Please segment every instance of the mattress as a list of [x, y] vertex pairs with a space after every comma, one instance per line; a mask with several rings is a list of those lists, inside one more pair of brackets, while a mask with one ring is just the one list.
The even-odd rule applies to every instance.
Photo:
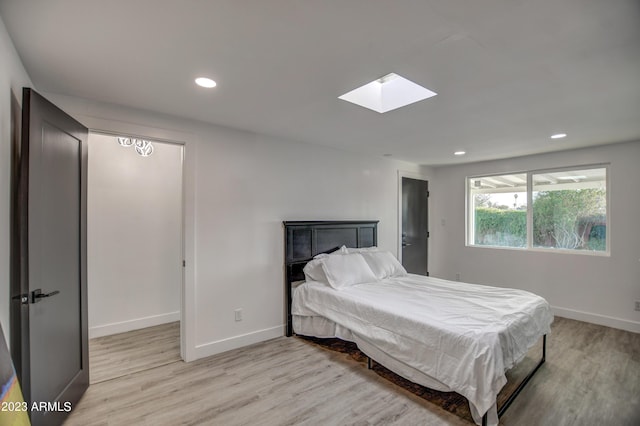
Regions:
[[356, 342], [362, 351], [378, 362], [410, 380], [440, 390], [452, 390], [466, 397], [469, 401], [474, 420], [478, 423], [485, 412], [489, 412], [489, 424], [497, 424], [496, 395], [506, 383], [505, 371], [521, 360], [542, 335], [549, 333], [553, 318], [549, 304], [542, 298], [527, 291], [455, 282], [417, 275], [410, 275], [352, 286], [336, 290], [322, 283], [309, 281], [295, 288], [292, 304], [294, 331], [299, 334], [310, 334], [319, 337], [337, 337]]

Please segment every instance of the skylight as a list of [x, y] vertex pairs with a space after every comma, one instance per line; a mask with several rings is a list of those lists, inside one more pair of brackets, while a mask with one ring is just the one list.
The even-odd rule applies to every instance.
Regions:
[[379, 113], [384, 113], [431, 97], [438, 94], [394, 73], [391, 73], [353, 90], [339, 97], [341, 99], [375, 111]]

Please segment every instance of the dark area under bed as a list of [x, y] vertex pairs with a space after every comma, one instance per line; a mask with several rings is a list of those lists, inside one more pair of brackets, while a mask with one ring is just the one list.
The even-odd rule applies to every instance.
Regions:
[[[441, 392], [420, 385], [410, 381], [394, 373], [378, 363], [373, 362], [371, 371], [366, 369], [368, 357], [360, 351], [355, 343], [341, 340], [336, 338], [319, 338], [307, 336], [296, 335], [296, 337], [308, 343], [333, 354], [338, 362], [359, 364], [357, 369], [361, 369], [363, 375], [372, 371], [381, 378], [383, 383], [392, 384], [418, 397], [427, 402], [438, 406], [449, 412], [474, 424], [469, 408], [469, 404], [466, 398], [455, 392]], [[506, 373], [508, 381], [497, 396], [498, 410], [502, 407], [512, 393], [539, 361], [542, 343], [540, 342], [531, 349], [523, 360]]]

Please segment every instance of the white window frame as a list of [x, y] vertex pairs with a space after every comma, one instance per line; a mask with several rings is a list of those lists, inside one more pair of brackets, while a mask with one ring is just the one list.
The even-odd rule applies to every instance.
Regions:
[[[493, 173], [473, 175], [465, 177], [465, 209], [466, 213], [465, 234], [465, 246], [474, 248], [541, 252], [548, 253], [574, 254], [609, 257], [611, 252], [610, 189], [611, 185], [610, 168], [610, 163], [584, 165], [522, 171]], [[546, 173], [569, 172], [597, 168], [605, 169], [606, 207], [606, 250], [602, 251], [588, 250], [565, 249], [538, 247], [533, 247], [533, 175]], [[487, 245], [474, 245], [474, 216], [472, 195], [469, 183], [472, 179], [476, 179], [496, 176], [511, 175], [526, 174], [527, 211], [526, 216], [526, 247], [518, 247]]]

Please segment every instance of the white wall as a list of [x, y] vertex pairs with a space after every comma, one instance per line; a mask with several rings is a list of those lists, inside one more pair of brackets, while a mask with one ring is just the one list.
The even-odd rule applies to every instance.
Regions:
[[[397, 173], [399, 169], [428, 175], [429, 169], [398, 161], [298, 143], [283, 141], [261, 135], [70, 97], [48, 94], [48, 98], [94, 130], [139, 134], [155, 138], [185, 142], [185, 235], [186, 259], [183, 333], [187, 334], [184, 358], [189, 360], [282, 335], [285, 314], [283, 265], [284, 252], [282, 220], [327, 219], [379, 219], [379, 245], [395, 253], [397, 248]], [[234, 309], [243, 309], [243, 322], [234, 321]]]
[[92, 133], [89, 137], [88, 183], [88, 283], [89, 337], [97, 337], [179, 320], [182, 279], [182, 145], [153, 142], [154, 152], [150, 157], [140, 157], [131, 146], [127, 148], [118, 145], [116, 136]]
[[10, 332], [9, 323], [10, 303], [10, 208], [11, 186], [11, 106], [12, 92], [20, 104], [22, 100], [22, 86], [32, 87], [31, 81], [24, 68], [6, 31], [4, 24], [0, 18], [0, 323], [4, 332], [5, 338], [8, 343]]
[[[198, 269], [198, 300], [202, 306], [198, 318], [198, 342], [205, 342], [250, 333], [258, 327], [274, 327], [274, 332], [280, 336], [283, 319], [283, 220], [324, 219], [379, 219], [379, 245], [395, 252], [397, 243], [397, 167], [416, 168], [388, 160], [304, 145], [269, 141], [257, 137], [247, 143], [236, 139], [212, 140], [199, 146], [198, 183], [207, 186], [198, 191], [198, 211], [208, 215], [198, 220], [198, 257], [211, 258]], [[242, 307], [246, 321], [241, 323], [234, 322], [232, 310]], [[204, 325], [214, 325], [213, 331]]]
[[[634, 301], [640, 300], [640, 191], [637, 187], [640, 182], [640, 142], [635, 142], [496, 161], [437, 168], [434, 172], [435, 179], [431, 188], [431, 271], [434, 276], [455, 280], [455, 274], [460, 272], [462, 281], [519, 288], [537, 293], [549, 300], [557, 315], [640, 332], [640, 312], [634, 310]], [[465, 246], [465, 177], [489, 173], [501, 173], [610, 162], [609, 176], [610, 184], [610, 257], [486, 248]]]

